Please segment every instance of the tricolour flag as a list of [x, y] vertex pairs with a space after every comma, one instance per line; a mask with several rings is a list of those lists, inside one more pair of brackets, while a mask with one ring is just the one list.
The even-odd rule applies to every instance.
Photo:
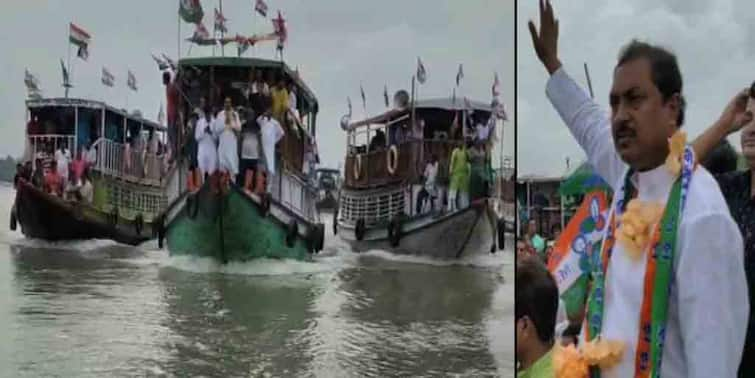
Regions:
[[38, 79], [26, 69], [25, 71], [24, 82], [26, 87], [29, 92], [38, 92], [39, 90], [39, 86]]
[[169, 57], [166, 54], [162, 54], [162, 56], [164, 60], [173, 71], [177, 71], [176, 70], [177, 67], [175, 62]]
[[576, 213], [557, 240], [550, 255], [547, 265], [557, 284], [560, 296], [563, 301], [569, 317], [577, 316], [584, 307], [584, 303], [587, 293], [588, 276], [594, 255], [600, 253], [600, 249], [604, 232], [607, 226], [609, 209], [606, 193], [600, 190], [596, 190], [587, 194]]
[[387, 85], [385, 85], [384, 88], [384, 99], [385, 105], [386, 107], [390, 107], [390, 104], [388, 92]]
[[219, 32], [226, 33], [227, 29], [225, 24], [227, 20], [221, 12], [216, 8], [215, 10], [214, 8], [215, 15], [214, 24], [214, 28], [215, 32]]
[[62, 70], [63, 80], [63, 87], [66, 88], [70, 88], [71, 86], [69, 73], [62, 59], [60, 61]]
[[279, 10], [278, 12], [278, 17], [272, 20], [273, 25], [274, 29], [274, 33], [278, 38], [278, 50], [282, 50], [285, 43], [287, 39], [287, 29], [285, 23], [285, 21], [282, 16]]
[[194, 34], [192, 38], [199, 40], [205, 40], [210, 38], [210, 34], [202, 22], [198, 22], [195, 29]]
[[137, 84], [136, 79], [134, 74], [129, 70], [128, 73], [127, 85], [131, 90], [136, 91], [137, 91]]
[[424, 66], [420, 58], [418, 56], [417, 61], [417, 71], [416, 75], [417, 79], [420, 84], [424, 84], [426, 80], [426, 71]]
[[463, 69], [463, 65], [461, 64], [460, 63], [459, 68], [456, 77], [456, 86], [458, 87], [460, 84], [464, 76]]
[[90, 42], [91, 38], [90, 34], [80, 27], [72, 23], [69, 23], [69, 42], [79, 47], [78, 48], [77, 56], [86, 61], [88, 58], [88, 45]]
[[266, 17], [268, 9], [268, 7], [264, 0], [256, 0], [255, 7], [255, 11], [261, 15], [261, 16]]
[[180, 0], [179, 7], [179, 15], [185, 22], [190, 23], [198, 23], [202, 20], [204, 15], [203, 10], [201, 4], [199, 0]]
[[103, 85], [110, 87], [114, 87], [114, 75], [108, 71], [104, 66], [102, 69], [102, 76], [101, 80]]
[[499, 96], [500, 94], [500, 83], [499, 78], [497, 72], [494, 75], [494, 81], [492, 87], [492, 96], [495, 97]]

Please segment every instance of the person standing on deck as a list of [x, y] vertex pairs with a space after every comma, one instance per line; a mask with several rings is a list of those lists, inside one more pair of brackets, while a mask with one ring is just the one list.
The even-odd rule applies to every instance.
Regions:
[[70, 154], [67, 149], [62, 145], [55, 153], [55, 161], [57, 166], [57, 170], [63, 182], [67, 182], [69, 175], [69, 170]]
[[224, 101], [224, 109], [218, 115], [215, 121], [215, 132], [219, 140], [218, 145], [218, 169], [225, 174], [229, 176], [228, 179], [236, 178], [239, 168], [238, 145], [238, 140], [236, 134], [241, 131], [241, 123], [239, 115], [232, 107], [232, 101], [230, 97], [226, 97]]
[[[590, 97], [564, 70], [557, 52], [558, 26], [549, 1], [540, 2], [540, 32], [531, 21], [529, 26], [536, 54], [550, 75], [546, 88], [548, 98], [586, 153], [591, 164], [605, 181], [613, 186], [615, 195], [602, 248], [591, 268], [592, 283], [581, 341], [604, 340], [618, 342], [624, 349], [615, 366], [600, 369], [603, 377], [657, 376], [668, 377], [736, 377], [745, 339], [749, 307], [745, 274], [742, 237], [730, 214], [717, 183], [704, 168], [694, 166], [694, 155], [679, 132], [684, 120], [681, 74], [675, 56], [666, 50], [649, 44], [633, 41], [623, 48], [614, 69], [610, 95], [611, 113], [609, 118]], [[654, 225], [638, 229], [630, 226], [639, 222]]]
[[466, 144], [461, 144], [452, 151], [449, 167], [449, 174], [450, 180], [448, 200], [448, 211], [454, 211], [466, 208], [468, 203], [469, 185], [470, 171], [469, 158]]
[[424, 184], [417, 197], [417, 202], [416, 213], [426, 213], [425, 206], [426, 201], [429, 201], [430, 207], [429, 205], [430, 211], [435, 211], [435, 204], [437, 197], [436, 181], [438, 170], [439, 169], [437, 155], [432, 154], [425, 167], [423, 175]]
[[[215, 134], [213, 129], [216, 121], [212, 114], [211, 108], [207, 107], [204, 111], [204, 115], [196, 124], [194, 136], [197, 143], [197, 158], [199, 174], [202, 181], [214, 173], [217, 168], [217, 161], [218, 157]], [[196, 189], [202, 185], [200, 181], [195, 183]]]
[[278, 79], [276, 86], [272, 90], [272, 115], [278, 122], [282, 124], [286, 122], [286, 117], [288, 112], [289, 106], [289, 95], [285, 85], [285, 81], [282, 75]]
[[51, 164], [51, 169], [45, 174], [44, 179], [44, 190], [48, 193], [57, 196], [62, 196], [63, 192], [63, 188], [64, 182], [58, 172], [57, 166], [57, 162], [53, 160]]
[[245, 121], [242, 127], [242, 141], [240, 171], [237, 180], [237, 185], [243, 185], [244, 188], [250, 190], [253, 186], [258, 169], [260, 153], [260, 126], [253, 117], [254, 111], [250, 110], [245, 118]]
[[273, 185], [276, 175], [276, 155], [275, 151], [277, 143], [282, 139], [285, 134], [284, 130], [276, 119], [271, 117], [272, 111], [269, 101], [268, 104], [267, 109], [264, 114], [257, 119], [260, 126], [261, 131], [263, 151], [266, 165], [267, 176], [266, 179], [266, 189], [268, 193], [272, 192]]

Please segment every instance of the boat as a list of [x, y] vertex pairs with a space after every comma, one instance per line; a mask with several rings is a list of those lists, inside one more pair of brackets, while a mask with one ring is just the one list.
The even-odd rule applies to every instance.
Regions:
[[166, 127], [142, 118], [138, 113], [129, 114], [99, 101], [71, 98], [34, 98], [27, 101], [26, 149], [24, 163], [42, 175], [43, 167], [39, 164], [46, 159], [51, 160], [53, 151], [63, 148], [73, 152], [75, 158], [77, 151], [88, 156], [88, 171], [93, 187], [93, 199], [91, 203], [49, 193], [27, 175], [17, 182], [14, 208], [11, 212], [10, 229], [15, 230], [18, 224], [26, 237], [53, 241], [87, 239], [108, 239], [134, 246], [152, 238], [155, 233], [155, 218], [166, 209], [167, 198], [163, 189], [165, 184], [162, 179], [168, 168], [162, 149], [148, 149], [146, 143], [136, 145], [134, 149], [126, 149], [127, 140], [156, 137], [161, 141], [165, 141]]
[[[182, 94], [178, 106], [181, 119], [187, 119], [200, 102], [200, 97], [205, 97], [209, 104], [218, 104], [223, 100], [215, 88], [222, 88], [223, 98], [231, 97], [233, 104], [246, 105], [246, 97], [242, 92], [252, 71], [261, 73], [264, 78], [277, 75], [293, 83], [297, 94], [298, 116], [285, 128], [286, 134], [278, 145], [279, 158], [276, 164], [279, 168], [270, 192], [259, 192], [230, 181], [222, 182], [216, 174], [204, 181], [198, 189], [190, 188], [188, 184], [192, 171], [190, 154], [182, 154], [178, 161], [178, 170], [169, 178], [168, 191], [170, 203], [162, 216], [158, 243], [162, 245], [164, 239], [171, 256], [181, 255], [212, 258], [223, 263], [261, 258], [285, 258], [308, 261], [314, 253], [322, 250], [324, 241], [324, 226], [319, 221], [319, 215], [315, 205], [318, 193], [303, 170], [306, 144], [315, 142], [318, 103], [315, 96], [295, 71], [282, 61], [256, 58], [218, 56], [180, 59], [178, 63], [178, 91]], [[179, 138], [181, 144], [193, 137], [193, 133]]]
[[[482, 251], [494, 252], [496, 248], [496, 222], [486, 189], [472, 186], [472, 191], [478, 191], [477, 198], [473, 198], [469, 207], [448, 211], [443, 203], [428, 211], [417, 207], [419, 194], [423, 189], [421, 178], [428, 157], [435, 154], [439, 164], [436, 186], [440, 199], [446, 198], [449, 180], [448, 165], [453, 149], [462, 144], [467, 121], [472, 114], [480, 121], [486, 122], [493, 114], [491, 105], [475, 101], [457, 101], [453, 98], [428, 99], [410, 102], [406, 91], [398, 91], [394, 97], [395, 107], [383, 113], [364, 120], [352, 122], [345, 116], [341, 125], [349, 136], [345, 164], [345, 180], [341, 190], [338, 210], [334, 219], [334, 231], [357, 252], [380, 248], [398, 254], [423, 255], [446, 259], [457, 258]], [[404, 130], [410, 137], [394, 137], [398, 130]], [[461, 129], [452, 129], [453, 124], [461, 125]]]
[[338, 205], [339, 189], [341, 184], [340, 171], [336, 169], [326, 168], [318, 168], [316, 171], [316, 175], [318, 195], [318, 200], [316, 204], [318, 210], [323, 211], [334, 211]]

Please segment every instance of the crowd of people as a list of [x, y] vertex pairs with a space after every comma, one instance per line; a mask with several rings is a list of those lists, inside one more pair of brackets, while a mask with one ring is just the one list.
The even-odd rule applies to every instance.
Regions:
[[59, 147], [55, 150], [53, 142], [44, 140], [39, 143], [37, 152], [33, 160], [29, 160], [22, 164], [17, 165], [17, 172], [14, 178], [14, 185], [18, 185], [18, 180], [22, 179], [52, 195], [68, 200], [89, 203], [93, 202], [93, 188], [89, 170], [96, 161], [96, 154], [92, 148], [82, 147], [73, 159], [70, 150], [65, 142], [61, 143]]

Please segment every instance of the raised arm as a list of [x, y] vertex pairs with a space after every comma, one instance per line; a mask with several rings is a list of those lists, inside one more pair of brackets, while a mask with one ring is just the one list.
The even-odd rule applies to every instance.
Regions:
[[753, 117], [752, 113], [747, 110], [748, 90], [743, 90], [736, 95], [729, 103], [717, 121], [707, 129], [693, 141], [692, 145], [698, 161], [704, 161], [707, 156], [717, 145], [722, 140], [730, 134], [739, 130], [745, 125], [752, 121]]

